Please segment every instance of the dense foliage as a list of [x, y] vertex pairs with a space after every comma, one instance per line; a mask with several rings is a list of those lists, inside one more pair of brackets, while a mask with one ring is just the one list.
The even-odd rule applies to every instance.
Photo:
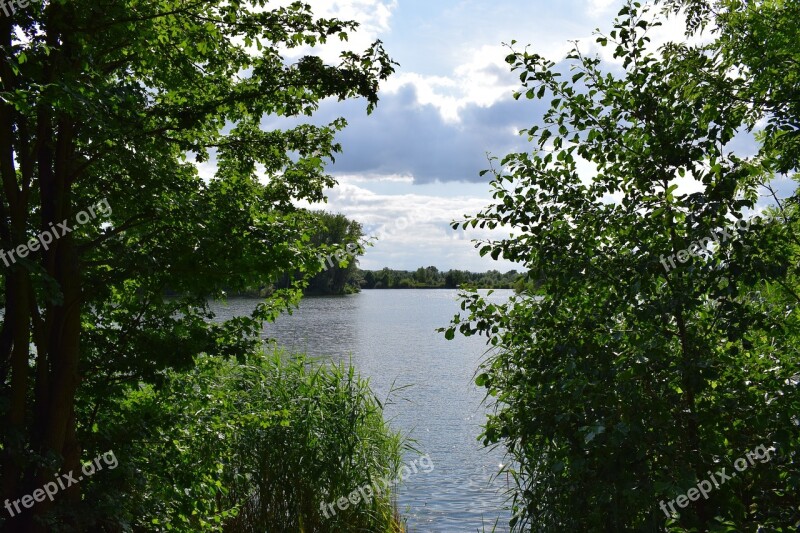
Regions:
[[322, 251], [317, 254], [323, 269], [310, 278], [305, 293], [310, 294], [337, 295], [355, 292], [361, 289], [416, 289], [441, 288], [453, 289], [461, 287], [527, 290], [532, 290], [538, 285], [515, 270], [502, 273], [496, 270], [480, 273], [458, 270], [440, 271], [436, 266], [420, 267], [415, 272], [386, 268], [376, 271], [358, 269], [358, 259], [372, 243], [365, 239], [361, 223], [347, 219], [344, 215], [321, 212], [314, 212], [318, 226], [311, 240], [312, 244]]
[[[625, 5], [610, 32], [596, 39], [614, 55], [611, 63], [574, 49], [560, 66], [532, 52], [512, 50], [507, 61], [523, 82], [519, 97], [550, 100], [546, 115], [524, 133], [533, 144], [532, 152], [508, 154], [491, 173], [495, 203], [457, 226], [515, 227], [517, 237], [480, 243], [481, 253], [520, 262], [541, 282], [542, 296], [519, 295], [503, 305], [493, 305], [475, 293], [464, 296], [465, 316], [457, 316], [446, 334], [486, 335], [494, 354], [481, 368], [476, 382], [498, 401], [483, 433], [486, 444], [504, 443], [512, 459], [510, 470], [517, 484], [512, 525], [518, 531], [796, 531], [800, 524], [800, 343], [798, 264], [800, 257], [797, 197], [775, 197], [770, 219], [751, 218], [760, 194], [783, 173], [796, 173], [798, 158], [800, 63], [798, 3], [775, 0], [668, 2], [670, 9], [690, 4], [689, 33], [717, 25], [717, 31], [696, 44], [668, 44], [655, 51], [648, 36], [663, 18], [634, 1]], [[723, 468], [737, 475], [702, 498], [684, 498], [688, 491]], [[739, 473], [735, 462], [760, 445], [771, 451], [771, 460]], [[756, 156], [733, 151], [753, 131], [760, 147]]]
[[341, 214], [332, 214], [324, 212], [316, 212], [315, 215], [318, 219], [318, 226], [311, 240], [312, 244], [321, 250], [318, 255], [322, 270], [309, 280], [306, 292], [313, 294], [342, 294], [357, 290], [357, 286], [353, 286], [353, 280], [357, 270], [357, 258], [364, 253], [365, 242], [362, 225], [356, 221], [350, 220]]
[[88, 489], [85, 507], [71, 507], [68, 511], [87, 526], [104, 505], [103, 514], [106, 523], [129, 524], [134, 531], [223, 531], [232, 532], [295, 531], [396, 531], [397, 521], [389, 492], [326, 518], [320, 507], [382, 476], [395, 476], [403, 447], [399, 436], [388, 429], [380, 402], [371, 394], [367, 382], [342, 365], [330, 367], [277, 352], [269, 355], [254, 355], [242, 363], [211, 357], [200, 357], [191, 371], [166, 373], [162, 386], [131, 389], [96, 420], [101, 430], [89, 444], [100, 451], [113, 447], [117, 456], [125, 459], [113, 478], [97, 476]]
[[387, 268], [378, 271], [360, 270], [354, 274], [354, 283], [365, 289], [427, 288], [445, 288], [452, 289], [462, 287], [509, 289], [522, 286], [525, 278], [514, 269], [503, 274], [496, 270], [491, 270], [484, 273], [477, 273], [460, 270], [439, 271], [435, 266], [420, 267], [415, 271], [396, 270]]
[[[79, 469], [84, 445], [105, 431], [106, 411], [142, 384], [162, 385], [171, 369], [189, 369], [201, 353], [245, 359], [258, 346], [261, 323], [298, 299], [306, 278], [320, 269], [316, 248], [309, 243], [316, 227], [314, 216], [296, 207], [299, 201], [317, 202], [334, 182], [324, 166], [339, 149], [334, 137], [345, 121], [319, 126], [295, 120], [285, 129], [264, 129], [264, 118], [311, 116], [323, 98], [364, 98], [368, 111], [376, 105], [379, 82], [394, 70], [379, 41], [361, 53], [345, 49], [334, 65], [324, 63], [314, 48], [329, 41], [343, 43], [358, 25], [349, 21], [316, 18], [301, 1], [280, 7], [257, 0], [187, 2], [183, 0], [121, 1], [43, 0], [0, 17], [0, 248], [17, 251], [18, 260], [0, 264], [2, 315], [0, 347], [0, 501], [20, 499], [60, 473]], [[208, 299], [221, 296], [225, 288], [235, 291], [274, 284], [284, 272], [303, 272], [288, 290], [274, 292], [251, 316], [217, 324], [209, 321]], [[82, 484], [76, 484], [0, 525], [4, 530], [34, 532], [76, 526], [74, 514], [65, 510], [80, 504]], [[35, 245], [33, 238], [64, 222], [72, 228], [47, 246]], [[81, 222], [83, 213], [102, 202], [110, 207], [102, 216]], [[213, 176], [200, 176], [196, 163], [217, 163]], [[167, 288], [181, 296], [164, 298]], [[174, 465], [150, 465], [169, 471]], [[127, 456], [129, 465], [143, 459]], [[130, 452], [148, 453], [144, 446]]]

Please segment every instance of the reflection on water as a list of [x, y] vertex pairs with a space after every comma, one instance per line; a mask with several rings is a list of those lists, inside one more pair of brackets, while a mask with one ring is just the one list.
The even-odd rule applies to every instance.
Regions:
[[[409, 532], [460, 532], [491, 531], [496, 519], [500, 518], [497, 531], [507, 531], [508, 511], [504, 510], [507, 478], [495, 479], [503, 455], [500, 450], [487, 450], [477, 441], [487, 408], [480, 404], [484, 393], [473, 384], [474, 374], [486, 350], [484, 340], [459, 336], [448, 342], [435, 329], [446, 325], [459, 310], [456, 290], [374, 290], [341, 297], [311, 297], [303, 300], [299, 309], [264, 328], [264, 338], [273, 338], [291, 351], [352, 362], [362, 375], [369, 378], [374, 391], [383, 400], [393, 386], [412, 385], [393, 396], [386, 412], [392, 426], [415, 439], [421, 453], [430, 455], [436, 469], [412, 476], [399, 489], [399, 508], [408, 519]], [[212, 306], [222, 318], [249, 313], [259, 301], [252, 299], [232, 299]], [[510, 295], [512, 291], [496, 291], [491, 299], [501, 301]], [[419, 456], [412, 452], [407, 459], [412, 460]]]

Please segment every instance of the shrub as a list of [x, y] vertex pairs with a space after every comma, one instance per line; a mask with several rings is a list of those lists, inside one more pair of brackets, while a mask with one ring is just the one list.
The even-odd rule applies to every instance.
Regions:
[[321, 507], [382, 476], [396, 472], [404, 445], [401, 437], [389, 429], [382, 416], [382, 406], [370, 390], [368, 382], [357, 376], [351, 366], [318, 364], [304, 357], [291, 357], [279, 352], [257, 356], [243, 363], [212, 357], [201, 357], [192, 371], [169, 373], [162, 387], [145, 386], [131, 391], [119, 406], [119, 418], [104, 422], [112, 429], [105, 434], [123, 464], [128, 463], [126, 482], [114, 488], [97, 485], [89, 490], [106, 492], [111, 489], [122, 493], [115, 500], [125, 502], [119, 512], [119, 521], [141, 531], [227, 531], [239, 533], [259, 531], [400, 531], [390, 492], [325, 518]]

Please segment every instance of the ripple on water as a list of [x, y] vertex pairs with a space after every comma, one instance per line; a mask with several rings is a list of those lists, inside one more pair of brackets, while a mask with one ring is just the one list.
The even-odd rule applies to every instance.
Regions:
[[[398, 506], [408, 523], [409, 531], [423, 533], [448, 533], [490, 531], [499, 516], [497, 532], [506, 532], [509, 512], [505, 511], [507, 480], [494, 477], [504, 459], [502, 450], [487, 450], [477, 440], [487, 409], [481, 402], [484, 395], [473, 383], [474, 375], [486, 350], [485, 341], [475, 337], [467, 338], [459, 336], [449, 342], [435, 329], [444, 326], [460, 311], [455, 290], [374, 290], [343, 297], [306, 298], [292, 315], [283, 316], [265, 327], [264, 336], [277, 339], [284, 346], [313, 355], [352, 362], [363, 376], [368, 377], [378, 398], [386, 398], [392, 386], [413, 385], [394, 395], [385, 412], [392, 426], [415, 439], [417, 449], [431, 457], [435, 469], [428, 473], [420, 471], [407, 479], [398, 490]], [[226, 306], [214, 305], [222, 318], [248, 313], [259, 301], [250, 299], [230, 299]], [[499, 302], [511, 295], [512, 291], [496, 291], [491, 299]], [[413, 461], [419, 455], [410, 453], [405, 461]]]

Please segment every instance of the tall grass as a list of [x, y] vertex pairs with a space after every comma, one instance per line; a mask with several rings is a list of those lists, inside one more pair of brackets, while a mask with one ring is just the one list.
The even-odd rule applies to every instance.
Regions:
[[402, 532], [391, 492], [385, 492], [326, 518], [320, 505], [332, 503], [379, 478], [396, 474], [406, 444], [399, 434], [389, 428], [383, 416], [383, 406], [370, 389], [368, 381], [359, 377], [351, 366], [320, 364], [307, 358], [278, 352], [257, 355], [241, 362], [202, 356], [191, 371], [169, 373], [160, 387], [145, 386], [131, 391], [114, 416], [102, 422], [107, 429], [94, 445], [116, 450], [122, 466], [113, 487], [100, 480], [88, 490], [97, 494], [117, 494], [124, 503], [116, 510], [119, 527], [104, 530], [162, 531], [222, 531], [231, 533], [298, 532]]
[[232, 501], [243, 502], [239, 516], [224, 528], [230, 533], [261, 533], [265, 531], [399, 531], [390, 494], [385, 494], [346, 509], [326, 518], [320, 508], [383, 476], [396, 473], [401, 459], [402, 439], [387, 427], [380, 402], [374, 396], [367, 382], [356, 375], [353, 367], [342, 364], [330, 366], [312, 365], [303, 358], [287, 362], [278, 355], [266, 360], [263, 366], [238, 369], [239, 387], [262, 387], [258, 395], [275, 410], [281, 412], [280, 421], [242, 434], [237, 446], [241, 454], [241, 464], [254, 475], [247, 481], [233, 485], [229, 497]]

